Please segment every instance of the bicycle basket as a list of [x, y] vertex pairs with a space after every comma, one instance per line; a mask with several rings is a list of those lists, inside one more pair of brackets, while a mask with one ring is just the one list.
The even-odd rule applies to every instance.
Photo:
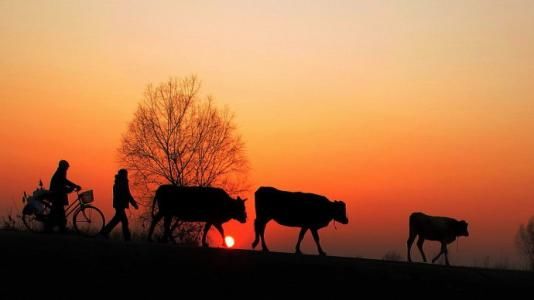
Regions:
[[94, 200], [93, 194], [93, 190], [88, 190], [79, 194], [79, 197], [82, 202], [86, 204], [89, 203], [93, 202]]

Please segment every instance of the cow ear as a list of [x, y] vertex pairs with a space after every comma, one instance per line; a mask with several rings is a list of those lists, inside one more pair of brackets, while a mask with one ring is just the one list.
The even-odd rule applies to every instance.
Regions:
[[243, 202], [245, 202], [249, 199], [247, 198], [242, 199]]

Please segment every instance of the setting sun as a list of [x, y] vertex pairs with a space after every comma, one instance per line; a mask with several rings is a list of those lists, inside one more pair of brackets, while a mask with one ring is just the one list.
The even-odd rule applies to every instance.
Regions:
[[226, 236], [225, 239], [225, 243], [228, 248], [232, 248], [234, 246], [235, 242], [234, 238], [231, 236]]

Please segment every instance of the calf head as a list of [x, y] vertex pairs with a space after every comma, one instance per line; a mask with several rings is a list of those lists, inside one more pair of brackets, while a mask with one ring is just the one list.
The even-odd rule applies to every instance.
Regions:
[[459, 221], [456, 223], [455, 230], [456, 236], [469, 236], [468, 228], [468, 224], [466, 221], [462, 220], [463, 221]]
[[232, 218], [240, 222], [241, 223], [245, 223], [246, 221], [247, 216], [245, 206], [245, 201], [248, 199], [241, 199], [240, 197], [236, 197], [238, 198], [234, 201], [233, 210], [233, 214]]
[[343, 224], [348, 224], [348, 219], [346, 213], [346, 206], [344, 202], [342, 201], [334, 201], [333, 204], [333, 216], [332, 216], [334, 220], [339, 222]]

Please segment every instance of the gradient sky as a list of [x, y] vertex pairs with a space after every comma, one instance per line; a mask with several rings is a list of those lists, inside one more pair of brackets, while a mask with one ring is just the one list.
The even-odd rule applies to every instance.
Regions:
[[[450, 247], [452, 260], [468, 265], [489, 255], [493, 261], [517, 258], [513, 240], [519, 224], [534, 215], [534, 1], [497, 1], [483, 0], [439, 1], [417, 0], [393, 1], [0, 1], [0, 203], [0, 211], [19, 210], [22, 190], [32, 191], [40, 177], [47, 185], [59, 159], [70, 160], [69, 178], [94, 191], [99, 205], [111, 216], [111, 185], [118, 166], [116, 149], [147, 84], [158, 83], [172, 76], [198, 75], [203, 83], [203, 91], [235, 112], [237, 125], [246, 143], [251, 166], [249, 199], [259, 185], [271, 185], [283, 189], [313, 192], [347, 202], [350, 224], [321, 230], [323, 248], [332, 255], [380, 258], [390, 249], [404, 254], [408, 214], [417, 211], [469, 220], [471, 236]], [[272, 224], [267, 227], [267, 241], [273, 250], [293, 251], [298, 231]], [[250, 206], [250, 220], [245, 226], [232, 222], [226, 225], [228, 234], [236, 236], [236, 247], [248, 248], [253, 238], [252, 221], [255, 214]], [[305, 237], [304, 251], [316, 253], [310, 236]]]

